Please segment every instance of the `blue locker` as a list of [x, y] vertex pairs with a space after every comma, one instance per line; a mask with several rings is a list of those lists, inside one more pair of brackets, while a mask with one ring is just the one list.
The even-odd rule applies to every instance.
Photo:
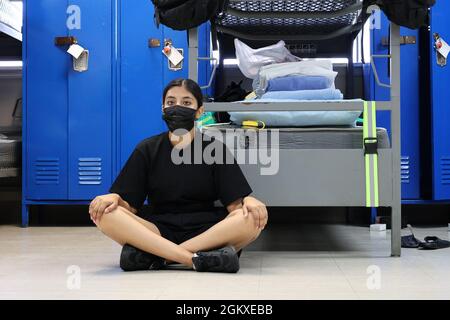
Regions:
[[189, 58], [188, 50], [187, 31], [177, 31], [165, 26], [160, 26], [162, 33], [164, 39], [168, 39], [172, 40], [174, 46], [178, 49], [182, 49], [184, 54], [183, 67], [181, 70], [176, 70], [176, 71], [169, 69], [168, 64], [168, 59], [163, 55], [163, 64], [162, 68], [163, 74], [163, 88], [167, 84], [172, 80], [178, 78], [188, 78], [188, 56]]
[[[152, 2], [147, 0], [122, 1], [114, 0], [57, 0], [25, 0], [24, 5], [24, 40], [23, 44], [24, 76], [24, 114], [23, 173], [22, 225], [27, 226], [29, 206], [36, 204], [87, 204], [97, 195], [106, 193], [114, 179], [138, 142], [145, 138], [164, 131], [166, 127], [161, 117], [163, 87], [172, 79], [188, 76], [187, 35], [186, 31], [175, 31], [161, 25], [159, 29], [154, 24]], [[66, 52], [68, 46], [55, 46], [55, 37], [74, 36], [79, 44], [89, 51], [89, 69], [81, 73], [74, 71], [72, 57]], [[183, 48], [186, 57], [182, 70], [176, 71], [169, 70], [167, 60], [162, 51], [165, 38], [170, 38], [176, 48]], [[200, 55], [209, 55], [209, 28], [207, 24], [200, 27]], [[211, 70], [206, 62], [200, 65], [199, 78], [201, 84], [206, 84]], [[71, 18], [73, 5], [80, 9], [80, 25], [75, 27], [68, 22]], [[149, 47], [149, 39], [159, 39], [161, 47]]]
[[[33, 1], [29, 0], [24, 3], [26, 16], [24, 30], [24, 109], [25, 125], [24, 153], [25, 165], [24, 202], [36, 200], [89, 200], [107, 190], [111, 183], [112, 171], [111, 163], [113, 142], [112, 128], [112, 116], [115, 109], [113, 71], [114, 36], [112, 32], [114, 24], [114, 1], [109, 0], [101, 1], [78, 0], [66, 1]], [[89, 69], [85, 72], [80, 73], [73, 70], [72, 58], [66, 51], [69, 45], [55, 46], [55, 37], [74, 36], [80, 45], [89, 50]], [[80, 25], [73, 28], [67, 23], [73, 13], [70, 6], [78, 6], [80, 14]]]
[[433, 196], [433, 200], [446, 200], [450, 199], [450, 143], [449, 134], [450, 112], [449, 104], [450, 98], [450, 92], [449, 88], [450, 80], [450, 63], [442, 67], [437, 64], [436, 55], [434, 47], [433, 33], [437, 33], [448, 43], [450, 43], [450, 31], [448, 19], [448, 15], [450, 11], [450, 5], [449, 1], [437, 1], [435, 6], [431, 10], [430, 46], [431, 54], [430, 64], [431, 80], [431, 108], [432, 112], [431, 116], [432, 126], [432, 174]]
[[71, 0], [69, 4], [78, 6], [81, 11], [81, 28], [69, 31], [69, 35], [76, 37], [80, 45], [89, 50], [89, 68], [87, 72], [78, 72], [69, 67], [68, 74], [68, 131], [69, 153], [68, 157], [69, 169], [69, 200], [76, 200], [91, 199], [97, 195], [106, 192], [111, 184], [112, 168], [112, 112], [114, 108], [113, 81], [113, 61], [112, 57], [114, 45], [113, 30], [113, 1]]
[[[188, 76], [188, 62], [189, 60], [187, 35], [187, 31], [179, 31], [173, 30], [166, 26], [162, 26], [164, 39], [172, 39], [174, 44], [178, 48], [182, 48], [184, 52], [184, 66], [182, 70], [178, 71], [173, 71], [168, 68], [168, 60], [164, 57], [163, 59], [164, 85], [176, 78], [180, 77], [187, 78]], [[210, 42], [210, 24], [207, 22], [198, 27], [198, 32], [199, 40], [198, 47], [199, 57], [208, 57], [212, 56]], [[198, 84], [201, 86], [206, 86], [209, 81], [212, 68], [212, 61], [200, 60], [198, 63]], [[203, 92], [204, 94], [213, 95], [212, 85], [211, 88], [205, 89]]]
[[[154, 9], [151, 1], [143, 0], [136, 0], [132, 1], [119, 1], [120, 44], [119, 69], [120, 84], [119, 88], [118, 129], [119, 157], [116, 171], [117, 175], [138, 142], [145, 138], [161, 132], [165, 127], [161, 117], [162, 101], [161, 96], [163, 88], [163, 55], [161, 51], [164, 45], [164, 41], [161, 28], [157, 29], [153, 20]], [[149, 47], [149, 39], [156, 39], [160, 41], [161, 45], [157, 47]]]
[[[419, 34], [417, 30], [411, 30], [407, 28], [401, 28], [401, 36], [411, 36], [416, 38], [416, 44], [402, 45], [401, 50], [401, 125], [402, 145], [401, 168], [402, 194], [402, 199], [420, 199], [420, 135], [419, 126], [420, 104], [419, 96], [420, 92], [419, 83]], [[388, 47], [381, 42], [383, 38], [388, 39], [389, 31], [389, 23], [384, 14], [381, 14], [380, 29], [374, 28], [371, 32], [371, 46], [372, 54], [388, 54]], [[386, 101], [390, 100], [390, 90], [376, 84], [370, 66], [366, 66], [366, 69], [370, 75], [367, 88], [368, 95], [365, 99], [369, 100]], [[386, 58], [374, 59], [381, 83], [389, 83], [389, 64]], [[378, 126], [385, 127], [390, 131], [390, 117], [388, 112], [377, 112], [377, 118]]]
[[67, 119], [68, 115], [68, 107], [67, 92], [68, 88], [67, 77], [69, 66], [69, 59], [62, 49], [54, 45], [54, 36], [67, 36], [66, 19], [67, 1], [40, 1], [26, 0], [24, 4], [26, 14], [24, 24], [24, 76], [23, 80], [24, 96], [24, 172], [23, 197], [27, 199], [66, 199], [68, 195], [68, 153], [67, 149], [68, 131]]

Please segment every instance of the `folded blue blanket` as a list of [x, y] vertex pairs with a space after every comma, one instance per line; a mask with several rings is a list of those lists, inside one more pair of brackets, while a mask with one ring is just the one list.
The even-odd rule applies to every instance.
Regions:
[[327, 89], [332, 86], [332, 82], [329, 78], [322, 76], [311, 76], [295, 75], [290, 76], [282, 77], [272, 79], [268, 81], [267, 91], [285, 91], [308, 90], [314, 90]]
[[282, 100], [284, 99], [307, 100], [339, 100], [343, 99], [343, 95], [339, 89], [335, 89], [329, 88], [330, 89], [314, 90], [307, 90], [285, 91], [275, 91], [267, 92], [262, 95], [261, 99], [278, 99]]

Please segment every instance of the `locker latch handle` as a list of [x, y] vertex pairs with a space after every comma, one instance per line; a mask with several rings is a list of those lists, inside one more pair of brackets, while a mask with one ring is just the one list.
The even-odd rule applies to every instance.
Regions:
[[150, 40], [149, 38], [148, 45], [150, 48], [159, 47], [161, 46], [161, 43], [159, 39], [155, 38], [151, 38]]
[[61, 46], [77, 44], [78, 42], [76, 38], [77, 37], [69, 36], [66, 36], [62, 37], [55, 37], [55, 45], [57, 46]]

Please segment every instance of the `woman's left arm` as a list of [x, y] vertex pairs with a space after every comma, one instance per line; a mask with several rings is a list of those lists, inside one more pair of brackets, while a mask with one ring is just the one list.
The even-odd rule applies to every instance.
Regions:
[[253, 197], [247, 195], [244, 199], [240, 198], [227, 206], [227, 212], [231, 212], [237, 209], [241, 209], [242, 208], [244, 212], [244, 216], [248, 216], [249, 213], [254, 215], [257, 227], [262, 230], [264, 229], [267, 223], [268, 219], [268, 212], [266, 207], [264, 203]]

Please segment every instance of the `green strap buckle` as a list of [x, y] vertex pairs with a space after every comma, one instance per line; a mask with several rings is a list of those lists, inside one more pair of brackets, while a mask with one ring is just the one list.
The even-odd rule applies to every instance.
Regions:
[[369, 138], [364, 138], [364, 153], [365, 155], [370, 154], [378, 154], [378, 138], [374, 137], [367, 137]]

